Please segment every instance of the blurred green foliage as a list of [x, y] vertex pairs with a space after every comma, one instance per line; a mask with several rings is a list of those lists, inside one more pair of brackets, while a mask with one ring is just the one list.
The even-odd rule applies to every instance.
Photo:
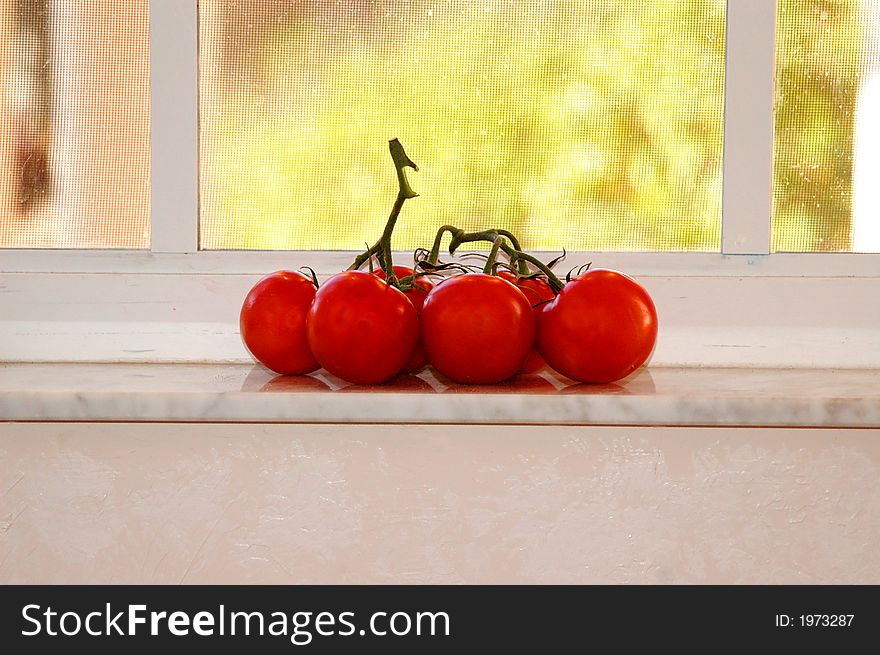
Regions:
[[860, 18], [860, 0], [780, 0], [777, 21], [777, 72], [775, 113], [773, 250], [793, 252], [828, 251], [848, 251], [851, 247], [851, 215], [854, 118], [857, 95], [862, 73], [862, 46], [865, 41], [864, 26]]
[[[448, 222], [465, 228], [506, 227], [521, 236], [525, 247], [536, 250], [716, 250], [720, 249], [725, 0], [656, 0], [640, 3], [594, 0], [377, 1], [369, 3], [294, 2], [281, 14], [264, 0], [223, 18], [248, 27], [233, 31], [245, 54], [243, 66], [218, 71], [216, 87], [203, 96], [202, 145], [202, 248], [358, 249], [377, 238], [396, 193], [394, 172], [386, 141], [398, 136], [421, 170], [410, 177], [421, 197], [406, 204], [395, 237], [395, 248], [428, 246], [437, 227]], [[850, 49], [856, 1], [781, 0], [778, 76], [775, 246], [814, 249], [827, 243], [842, 244], [847, 233], [853, 96], [857, 80], [845, 63]], [[203, 29], [201, 38], [209, 48], [218, 36]], [[815, 12], [826, 12], [825, 27], [816, 27]], [[805, 219], [811, 230], [806, 242], [798, 226]]]

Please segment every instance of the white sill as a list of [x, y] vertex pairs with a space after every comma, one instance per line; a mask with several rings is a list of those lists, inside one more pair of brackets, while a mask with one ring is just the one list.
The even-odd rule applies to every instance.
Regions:
[[641, 370], [620, 383], [608, 385], [577, 385], [549, 373], [520, 377], [500, 385], [475, 387], [442, 384], [430, 369], [379, 387], [352, 387], [322, 372], [306, 377], [280, 377], [253, 365], [185, 364], [56, 364], [0, 364], [0, 421], [70, 421], [374, 423], [689, 426], [880, 427], [880, 370], [650, 368]]

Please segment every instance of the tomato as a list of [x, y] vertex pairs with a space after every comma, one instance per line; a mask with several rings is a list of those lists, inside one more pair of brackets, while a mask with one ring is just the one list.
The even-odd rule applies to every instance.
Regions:
[[498, 276], [514, 284], [520, 288], [531, 304], [536, 311], [536, 315], [542, 309], [541, 304], [546, 301], [551, 300], [556, 297], [546, 279], [540, 276], [519, 278], [509, 270], [503, 269], [498, 271]]
[[502, 381], [516, 374], [534, 343], [535, 335], [535, 319], [528, 299], [517, 287], [500, 277], [477, 273], [469, 273], [448, 278], [434, 288], [427, 296], [422, 311], [422, 339], [428, 360], [439, 372], [455, 382], [469, 384], [488, 384]]
[[[518, 286], [523, 292], [532, 305], [536, 320], [546, 302], [556, 298], [552, 289], [545, 277], [533, 277], [519, 278], [512, 272], [508, 270], [499, 270], [498, 276]], [[521, 368], [519, 373], [534, 373], [547, 368], [547, 363], [536, 348], [531, 348]]]
[[296, 375], [308, 373], [320, 367], [309, 347], [306, 332], [306, 318], [316, 293], [316, 287], [313, 281], [302, 273], [290, 271], [278, 271], [261, 279], [247, 294], [240, 312], [240, 332], [245, 345], [253, 357], [266, 367], [278, 373]]
[[[410, 289], [404, 292], [418, 312], [420, 312], [426, 297], [433, 287], [433, 283], [424, 276], [420, 276], [414, 280], [414, 286]], [[413, 269], [407, 266], [398, 265], [394, 265], [393, 269], [395, 276], [399, 279], [409, 276], [413, 274]], [[384, 270], [381, 267], [373, 271], [376, 276], [383, 280], [386, 278]]]
[[592, 383], [608, 383], [624, 378], [642, 365], [650, 355], [655, 345], [658, 328], [656, 308], [647, 291], [637, 282], [623, 273], [606, 269], [592, 269], [576, 277], [567, 284], [553, 301], [545, 305], [539, 316], [537, 344], [540, 353], [556, 371], [574, 380]]
[[428, 363], [421, 340], [420, 338], [416, 344], [410, 357], [407, 361], [402, 370], [405, 373], [415, 373], [422, 370]]
[[399, 373], [410, 358], [418, 340], [419, 326], [418, 314], [409, 299], [399, 290], [387, 284], [376, 276], [362, 271], [346, 271], [332, 277], [318, 290], [308, 316], [307, 326], [308, 342], [318, 362], [330, 373], [354, 384], [380, 384]]
[[[433, 283], [424, 276], [420, 276], [414, 280], [414, 287], [404, 292], [420, 315], [420, 313], [426, 297], [433, 287]], [[423, 346], [420, 339], [402, 372], [409, 373], [414, 373], [424, 368], [427, 362]], [[394, 265], [393, 270], [398, 280], [413, 274], [413, 269], [409, 267], [400, 265]], [[384, 269], [379, 268], [373, 272], [379, 279], [386, 280]]]

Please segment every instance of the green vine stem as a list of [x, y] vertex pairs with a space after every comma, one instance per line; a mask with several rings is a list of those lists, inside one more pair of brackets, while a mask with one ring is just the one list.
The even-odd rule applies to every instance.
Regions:
[[515, 250], [510, 254], [511, 262], [518, 261], [525, 261], [530, 263], [537, 267], [546, 277], [554, 293], [559, 293], [565, 285], [559, 277], [555, 275], [551, 269], [539, 259], [533, 256], [520, 251]]
[[[466, 233], [462, 230], [452, 225], [444, 225], [439, 228], [427, 259], [430, 264], [437, 265], [439, 261], [439, 253], [443, 237], [448, 231], [452, 236], [449, 247], [449, 251], [452, 255], [462, 243], [481, 241], [488, 241], [494, 243], [497, 236], [505, 237], [510, 241], [510, 245], [504, 243], [499, 247], [509, 256], [511, 251], [521, 251], [520, 242], [512, 233], [504, 229], [491, 229], [470, 233]], [[521, 260], [518, 264], [518, 271], [520, 275], [529, 275], [527, 263]]]
[[496, 235], [492, 242], [492, 246], [489, 253], [483, 272], [484, 274], [491, 275], [495, 273], [497, 256], [500, 248], [504, 241], [504, 237], [496, 234]]
[[[522, 248], [517, 238], [510, 232], [504, 229], [496, 229], [496, 231], [499, 235], [508, 239], [513, 249], [517, 251], [522, 251]], [[521, 275], [528, 275], [529, 273], [528, 267], [525, 261], [520, 260], [518, 264], [518, 273]]]
[[529, 271], [527, 265], [524, 261], [515, 262], [513, 254], [519, 251], [518, 248], [507, 243], [504, 238], [506, 231], [491, 229], [482, 231], [470, 233], [465, 233], [459, 230], [453, 237], [449, 247], [449, 252], [452, 254], [457, 250], [459, 246], [465, 243], [480, 241], [487, 241], [493, 243], [499, 242], [499, 247], [511, 260], [511, 265], [516, 264], [521, 275], [528, 275]]
[[493, 243], [499, 238], [499, 232], [494, 229], [488, 229], [470, 233], [466, 233], [460, 230], [454, 234], [449, 246], [449, 253], [452, 254], [464, 243], [483, 241], [487, 241]]
[[439, 262], [439, 253], [443, 237], [448, 231], [452, 235], [453, 243], [455, 240], [457, 235], [465, 233], [460, 229], [451, 225], [443, 225], [438, 230], [433, 244], [427, 258], [427, 262], [436, 266]]
[[418, 172], [418, 167], [406, 154], [402, 145], [398, 139], [394, 139], [389, 142], [389, 149], [396, 168], [399, 186], [399, 191], [386, 224], [382, 235], [378, 241], [364, 252], [357, 256], [348, 270], [357, 270], [368, 260], [375, 255], [385, 273], [387, 283], [399, 287], [398, 281], [393, 271], [391, 237], [405, 200], [419, 196], [411, 187], [404, 170], [407, 166]]
[[[546, 276], [553, 291], [557, 293], [564, 287], [564, 283], [549, 267], [536, 257], [523, 252], [519, 249], [506, 243], [501, 230], [488, 230], [470, 233], [466, 233], [452, 226], [444, 226], [445, 230], [453, 233], [453, 238], [449, 248], [451, 254], [462, 244], [475, 241], [491, 241], [493, 245], [493, 251], [497, 253], [499, 247], [511, 260], [511, 265], [516, 265], [521, 272], [526, 262], [532, 264]], [[487, 264], [495, 262], [490, 252], [490, 260]], [[438, 232], [438, 240], [442, 235]], [[528, 275], [527, 265], [525, 270]], [[494, 248], [497, 243], [498, 248]], [[493, 269], [489, 268], [489, 273]]]

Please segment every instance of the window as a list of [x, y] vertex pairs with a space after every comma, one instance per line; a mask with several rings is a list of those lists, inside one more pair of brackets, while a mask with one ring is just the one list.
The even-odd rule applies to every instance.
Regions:
[[0, 247], [35, 248], [147, 248], [150, 240], [149, 201], [149, 95], [148, 2], [17, 0], [0, 4], [0, 174]]
[[[424, 245], [432, 226], [451, 222], [471, 228], [492, 223], [522, 234], [527, 247], [540, 250], [720, 250], [725, 3], [705, 0], [672, 0], [649, 3], [453, 1], [288, 4], [265, 1], [201, 3], [201, 244], [203, 248], [308, 249], [356, 249], [380, 229], [393, 191], [383, 146], [388, 135], [398, 135], [424, 158], [419, 184], [426, 199], [409, 207], [396, 241], [402, 249]], [[855, 111], [880, 69], [876, 9], [859, 0], [811, 2], [780, 0], [777, 22], [772, 251], [786, 252], [880, 250], [868, 227], [875, 201], [852, 205], [858, 194], [872, 193], [870, 182], [854, 190], [854, 174], [870, 181], [880, 172], [871, 166], [871, 106]]]
[[880, 198], [875, 191], [880, 174], [880, 133], [875, 125], [880, 109], [880, 5], [858, 0], [839, 0], [835, 2], [805, 2], [801, 0], [783, 0], [778, 4], [774, 160], [773, 252], [856, 251], [880, 251]]
[[[456, 8], [479, 41], [528, 42], [549, 55], [528, 66], [510, 60], [518, 83], [505, 86], [532, 100], [513, 104], [521, 114], [542, 97], [536, 89], [545, 74], [550, 82], [537, 129], [578, 164], [565, 171], [548, 155], [520, 166], [537, 139], [502, 139], [494, 132], [455, 151], [430, 137], [394, 97], [395, 133], [423, 168], [411, 179], [423, 197], [406, 203], [397, 248], [424, 245], [428, 228], [453, 215], [456, 222], [492, 220], [536, 220], [519, 226], [532, 250], [568, 248], [570, 266], [588, 262], [626, 271], [645, 282], [659, 306], [662, 328], [654, 365], [823, 366], [880, 367], [880, 305], [880, 266], [878, 251], [878, 130], [868, 118], [878, 100], [878, 3], [858, 0], [544, 2], [544, 16], [555, 28], [541, 31], [539, 2], [457, 1], [392, 3], [432, 30], [382, 37], [385, 14], [376, 8], [362, 49], [351, 46], [363, 23], [345, 17], [370, 3], [103, 0], [27, 2], [0, 3], [0, 233], [0, 361], [249, 361], [238, 334], [237, 312], [244, 294], [262, 273], [309, 264], [322, 276], [344, 269], [386, 216], [394, 194], [383, 130], [368, 138], [367, 120], [338, 121], [340, 106], [311, 102], [306, 92], [331, 82], [353, 102], [364, 95], [362, 79], [330, 76], [359, 52], [368, 62], [392, 59], [392, 44], [444, 38], [455, 47], [444, 10]], [[591, 52], [571, 54], [585, 14], [613, 19], [591, 24], [590, 41], [618, 46], [626, 34], [641, 36], [607, 59], [633, 76], [608, 73], [611, 87], [637, 79], [646, 99], [629, 89], [611, 107], [608, 127], [593, 113], [589, 78], [574, 73], [604, 63]], [[499, 85], [504, 79], [487, 49], [463, 52], [458, 59]], [[332, 160], [295, 147], [310, 136], [335, 139]], [[337, 49], [318, 48], [320, 32], [294, 28], [330, 20]], [[16, 154], [14, 130], [26, 131], [43, 159]], [[611, 138], [613, 156], [600, 156], [594, 131]], [[452, 91], [428, 108], [442, 122]], [[476, 113], [491, 117], [491, 105], [467, 95]], [[307, 169], [311, 161], [330, 178], [287, 174]], [[333, 210], [311, 206], [316, 187]], [[40, 59], [49, 61], [48, 72], [26, 75]], [[653, 110], [666, 107], [671, 121], [650, 120]], [[531, 17], [532, 31], [511, 10], [515, 6]], [[492, 20], [478, 21], [473, 12], [488, 7]], [[240, 24], [244, 9], [263, 18]], [[451, 157], [465, 158], [467, 169], [448, 165]], [[481, 137], [479, 124], [461, 127]], [[368, 79], [382, 83], [385, 68]], [[322, 210], [329, 220], [310, 222]], [[250, 140], [255, 132], [271, 145]], [[402, 70], [419, 73], [410, 61]]]
[[311, 249], [358, 249], [382, 229], [396, 182], [387, 162], [386, 140], [398, 136], [422, 166], [416, 183], [424, 199], [410, 204], [395, 236], [400, 248], [428, 246], [436, 228], [447, 222], [472, 230], [491, 225], [518, 233], [525, 247], [538, 250], [720, 250], [725, 3], [720, 0], [659, 0], [649, 3], [590, 1], [436, 0], [352, 2], [209, 1], [200, 4], [201, 240], [202, 248]]

